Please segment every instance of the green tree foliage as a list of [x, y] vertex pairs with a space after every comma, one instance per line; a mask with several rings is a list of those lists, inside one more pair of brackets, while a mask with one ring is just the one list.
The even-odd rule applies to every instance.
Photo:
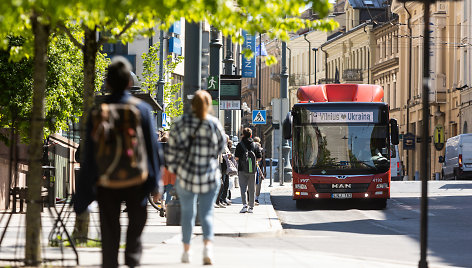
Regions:
[[[82, 113], [83, 67], [82, 52], [72, 44], [68, 37], [58, 34], [53, 34], [50, 39], [50, 45], [48, 49], [48, 72], [45, 99], [45, 136], [61, 130], [67, 130], [69, 121], [76, 122]], [[24, 38], [9, 37], [10, 44], [9, 49], [0, 51], [0, 88], [4, 89], [0, 91], [0, 127], [7, 127], [15, 126], [16, 130], [23, 140], [29, 140], [30, 122], [32, 103], [33, 86], [32, 75], [32, 60], [24, 58], [17, 62], [9, 60], [11, 46], [20, 47], [24, 44]], [[97, 76], [94, 89], [99, 90], [102, 84], [105, 69], [109, 61], [103, 54], [99, 53], [97, 59]], [[5, 142], [6, 137], [2, 137]]]
[[[0, 127], [14, 127], [21, 133], [27, 133], [28, 129], [31, 110], [32, 82], [32, 64], [31, 60], [23, 59], [17, 62], [13, 63], [9, 61], [10, 55], [10, 50], [12, 46], [20, 46], [25, 42], [23, 38], [10, 37], [8, 37], [9, 47], [5, 50], [0, 50]], [[8, 137], [0, 136], [0, 139], [4, 142], [8, 142]]]
[[[183, 114], [183, 103], [181, 98], [178, 94], [183, 83], [172, 83], [173, 78], [172, 76], [178, 64], [180, 64], [183, 60], [182, 56], [172, 59], [171, 54], [163, 61], [164, 71], [164, 77], [168, 78], [164, 85], [164, 105], [166, 114], [171, 118], [175, 118]], [[141, 82], [142, 89], [146, 92], [152, 93], [150, 95], [155, 95], [157, 91], [157, 83], [159, 79], [158, 69], [159, 67], [159, 59], [158, 55], [159, 49], [159, 44], [155, 44], [149, 48], [148, 53], [143, 53], [142, 58], [144, 59], [143, 64], [143, 70], [142, 77], [137, 77]]]

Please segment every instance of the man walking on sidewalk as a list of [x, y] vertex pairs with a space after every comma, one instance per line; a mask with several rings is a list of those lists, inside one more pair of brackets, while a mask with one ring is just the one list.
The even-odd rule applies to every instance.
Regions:
[[[239, 163], [238, 167], [239, 175], [239, 182], [243, 207], [240, 212], [243, 213], [253, 213], [254, 205], [255, 193], [256, 171], [256, 162], [261, 160], [262, 156], [259, 150], [257, 150], [256, 145], [252, 138], [252, 130], [249, 128], [243, 128], [243, 137], [241, 141], [237, 146], [235, 152], [235, 158]], [[246, 199], [246, 191], [248, 191], [248, 196]]]
[[139, 266], [142, 253], [141, 235], [147, 218], [146, 206], [148, 194], [159, 191], [160, 170], [161, 162], [159, 156], [163, 157], [161, 149], [157, 142], [154, 123], [151, 116], [151, 106], [131, 96], [128, 91], [131, 81], [130, 64], [124, 57], [115, 57], [108, 68], [105, 83], [107, 88], [113, 93], [106, 99], [104, 104], [94, 107], [87, 122], [84, 152], [81, 163], [81, 170], [74, 199], [74, 209], [77, 214], [82, 214], [93, 200], [97, 200], [99, 205], [100, 219], [100, 227], [102, 239], [102, 268], [118, 268], [118, 253], [120, 245], [121, 229], [120, 223], [121, 203], [126, 202], [129, 223], [126, 237], [125, 264], [130, 267]]

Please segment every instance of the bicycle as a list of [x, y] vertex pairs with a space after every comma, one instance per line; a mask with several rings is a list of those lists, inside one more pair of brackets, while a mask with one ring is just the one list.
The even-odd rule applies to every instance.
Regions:
[[156, 202], [155, 203], [153, 199], [153, 195], [151, 192], [148, 196], [148, 201], [151, 205], [153, 207], [158, 211], [162, 210], [161, 209], [161, 203], [160, 201]]

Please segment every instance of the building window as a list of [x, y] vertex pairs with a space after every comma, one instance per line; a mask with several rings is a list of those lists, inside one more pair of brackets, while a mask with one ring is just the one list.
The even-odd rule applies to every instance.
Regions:
[[397, 103], [396, 99], [397, 95], [396, 92], [397, 94], [396, 89], [396, 82], [393, 82], [393, 88], [392, 86], [393, 94], [393, 108], [397, 108]]

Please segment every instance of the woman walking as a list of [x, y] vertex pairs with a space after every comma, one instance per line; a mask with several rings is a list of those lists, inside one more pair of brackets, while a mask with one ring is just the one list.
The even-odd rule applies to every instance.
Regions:
[[210, 94], [202, 90], [197, 90], [191, 104], [192, 111], [177, 119], [172, 125], [168, 145], [168, 150], [165, 156], [169, 171], [177, 175], [175, 187], [180, 201], [181, 209], [182, 240], [184, 250], [181, 260], [184, 264], [190, 262], [190, 242], [195, 220], [198, 199], [198, 212], [203, 232], [204, 247], [203, 256], [203, 264], [208, 265], [213, 263], [213, 252], [212, 241], [214, 237], [213, 226], [213, 207], [220, 185], [221, 173], [219, 169], [218, 155], [222, 153], [226, 144], [226, 139], [223, 128], [216, 118], [209, 114], [212, 101]]

